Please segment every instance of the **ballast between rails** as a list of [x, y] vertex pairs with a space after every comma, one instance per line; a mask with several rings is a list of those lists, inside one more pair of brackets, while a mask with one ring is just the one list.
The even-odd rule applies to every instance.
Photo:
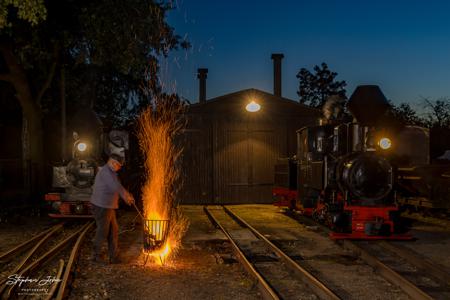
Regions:
[[259, 289], [261, 291], [263, 298], [268, 300], [271, 299], [276, 300], [280, 299], [276, 292], [273, 290], [267, 282], [259, 273], [254, 267], [236, 243], [228, 232], [213, 215], [205, 205], [204, 210], [208, 217], [215, 226], [219, 227], [231, 243], [234, 252], [241, 263], [250, 275], [255, 279]]
[[234, 219], [252, 231], [255, 235], [266, 243], [284, 262], [301, 280], [318, 295], [322, 298], [327, 299], [340, 299], [337, 295], [326, 286], [317, 278], [315, 277], [309, 272], [298, 264], [287, 255], [279, 248], [275, 245], [262, 234], [240, 217], [233, 212], [230, 208], [224, 206], [224, 210]]
[[[310, 288], [312, 292], [313, 292], [322, 299], [339, 299], [341, 298], [332, 291], [313, 275], [298, 264], [254, 228], [228, 208], [224, 206], [222, 206], [223, 211], [228, 215], [238, 224], [251, 232], [279, 257], [280, 261], [289, 268], [289, 270], [299, 278], [301, 282]], [[213, 215], [206, 205], [204, 208], [205, 212], [215, 225], [221, 229], [230, 241], [239, 259], [251, 276], [258, 280], [258, 286], [263, 293], [265, 299], [279, 299], [278, 294], [255, 268], [242, 251], [226, 229], [224, 227]]]
[[[68, 286], [73, 266], [79, 253], [80, 247], [86, 234], [93, 226], [94, 222], [88, 222], [80, 227], [74, 232], [47, 251], [31, 262], [31, 257], [36, 253], [37, 249], [40, 249], [50, 236], [62, 228], [63, 224], [59, 224], [49, 229], [44, 231], [38, 235], [6, 252], [0, 256], [1, 261], [5, 261], [13, 255], [24, 251], [31, 247], [33, 243], [37, 242], [33, 248], [26, 255], [14, 269], [18, 276], [29, 276], [37, 271], [41, 267], [45, 266], [63, 250], [69, 246], [76, 240], [64, 269], [65, 262], [61, 259], [59, 263], [58, 271], [56, 277], [58, 279], [62, 279], [60, 283], [52, 286], [48, 295], [46, 295], [46, 299], [51, 299], [58, 290], [57, 299], [63, 299], [66, 295], [66, 290]], [[1, 299], [10, 299], [16, 289], [16, 285], [7, 286], [4, 279], [1, 283], [0, 295]]]

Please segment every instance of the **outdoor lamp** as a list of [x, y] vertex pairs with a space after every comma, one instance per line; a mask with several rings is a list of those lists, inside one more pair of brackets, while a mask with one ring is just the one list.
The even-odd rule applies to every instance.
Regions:
[[261, 106], [259, 104], [252, 100], [251, 102], [246, 105], [246, 110], [249, 112], [256, 112], [260, 110], [261, 108]]

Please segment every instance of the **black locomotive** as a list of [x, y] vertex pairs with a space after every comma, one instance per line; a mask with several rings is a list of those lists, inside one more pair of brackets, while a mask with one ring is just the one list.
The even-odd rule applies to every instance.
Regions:
[[392, 137], [386, 136], [386, 132], [380, 122], [381, 118], [389, 108], [389, 104], [378, 86], [358, 86], [350, 98], [347, 106], [353, 117], [353, 122], [339, 122], [330, 118], [318, 126], [306, 127], [297, 131], [297, 146], [298, 172], [297, 195], [294, 208], [326, 224], [333, 229], [332, 238], [373, 239], [381, 238], [400, 239], [410, 239], [409, 235], [396, 234], [395, 214], [398, 210], [396, 203], [396, 169], [387, 157], [392, 145]]
[[105, 154], [107, 156], [113, 153], [125, 158], [125, 151], [128, 150], [128, 132], [120, 130], [112, 130], [108, 132], [103, 132], [102, 123], [92, 109], [88, 108], [86, 109], [80, 109], [74, 116], [70, 123], [70, 128], [72, 132], [73, 142], [69, 143], [71, 155], [70, 159], [52, 167], [53, 174], [52, 187], [52, 191], [45, 195], [45, 200], [50, 204], [52, 212], [49, 215], [54, 218], [88, 218], [92, 217], [90, 209], [90, 199], [94, 182], [95, 176], [99, 168], [103, 163]]

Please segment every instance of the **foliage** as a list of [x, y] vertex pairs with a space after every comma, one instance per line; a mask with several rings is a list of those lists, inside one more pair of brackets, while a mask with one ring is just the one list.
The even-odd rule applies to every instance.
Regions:
[[436, 100], [432, 100], [428, 98], [423, 98], [422, 103], [425, 109], [424, 120], [425, 125], [430, 128], [446, 128], [450, 127], [450, 99], [445, 98], [441, 98]]
[[319, 66], [314, 66], [314, 74], [305, 68], [301, 68], [296, 77], [299, 79], [299, 89], [297, 93], [299, 95], [301, 103], [314, 107], [319, 108], [323, 106], [329, 96], [334, 95], [338, 95], [343, 98], [346, 98], [346, 81], [336, 81], [337, 73], [330, 71], [326, 63], [323, 63]]
[[[3, 11], [9, 12], [9, 18], [13, 24], [7, 28], [0, 29], [0, 38], [11, 44], [19, 64], [25, 69], [30, 80], [31, 90], [43, 112], [55, 112], [59, 110], [60, 80], [58, 69], [64, 67], [66, 74], [66, 91], [68, 107], [76, 107], [82, 103], [92, 106], [104, 120], [108, 121], [110, 125], [123, 125], [127, 120], [136, 116], [138, 111], [147, 104], [140, 87], [142, 82], [150, 79], [155, 94], [161, 93], [161, 89], [158, 77], [158, 58], [179, 47], [188, 48], [189, 44], [174, 33], [174, 29], [167, 24], [165, 18], [170, 6], [159, 1], [145, 0], [116, 1], [112, 0], [89, 1], [81, 0], [68, 0], [48, 1], [34, 0], [27, 0], [28, 5], [20, 4], [21, 9], [27, 11], [31, 25], [22, 21], [19, 12], [14, 10], [14, 6], [2, 5]], [[36, 11], [37, 8], [45, 13], [45, 22]], [[48, 87], [41, 93], [47, 82]]]
[[[42, 120], [49, 114], [59, 112], [61, 99], [65, 99], [68, 109], [68, 116], [81, 106], [92, 106], [108, 125], [115, 126], [123, 125], [143, 108], [147, 106], [148, 101], [140, 87], [141, 83], [150, 81], [153, 95], [161, 94], [161, 87], [158, 78], [158, 58], [179, 47], [186, 48], [190, 45], [181, 39], [166, 22], [166, 13], [171, 7], [163, 1], [155, 0], [131, 0], [127, 1], [105, 0], [1, 0], [0, 7], [0, 81], [6, 82], [14, 89], [15, 97], [20, 104], [26, 125], [23, 137], [25, 150], [23, 160], [29, 160], [36, 169], [37, 186], [42, 192], [44, 184], [44, 167], [45, 155]], [[24, 178], [32, 177], [28, 174], [24, 174]]]
[[416, 125], [420, 126], [424, 125], [424, 120], [420, 117], [418, 116], [417, 112], [413, 109], [409, 103], [404, 102], [397, 106], [390, 102], [392, 108], [391, 111], [393, 116], [398, 120], [400, 120], [403, 124], [408, 125]]
[[445, 98], [441, 98], [434, 100], [427, 98], [422, 98], [421, 103], [422, 109], [418, 110], [413, 109], [409, 103], [404, 102], [398, 105], [395, 105], [390, 101], [392, 115], [404, 124], [422, 126], [430, 128], [450, 128], [450, 99]]
[[12, 9], [16, 10], [17, 17], [20, 19], [25, 21], [34, 26], [46, 19], [47, 12], [46, 8], [44, 4], [44, 0], [2, 0], [0, 3], [0, 29], [7, 27], [11, 27], [12, 23], [8, 22], [8, 12]]

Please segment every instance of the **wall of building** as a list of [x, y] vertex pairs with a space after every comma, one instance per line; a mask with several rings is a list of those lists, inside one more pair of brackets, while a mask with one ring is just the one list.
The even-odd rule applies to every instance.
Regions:
[[184, 133], [183, 140], [184, 150], [182, 158], [182, 173], [183, 185], [180, 191], [179, 196], [182, 203], [216, 204], [259, 203], [272, 203], [272, 189], [274, 181], [274, 166], [278, 158], [291, 156], [296, 153], [296, 130], [306, 125], [315, 124], [318, 114], [298, 110], [281, 109], [284, 103], [280, 99], [280, 108], [276, 105], [266, 105], [267, 109], [261, 114], [251, 114], [234, 111], [237, 107], [235, 98], [231, 97], [223, 99], [215, 104], [189, 114], [188, 126]]

